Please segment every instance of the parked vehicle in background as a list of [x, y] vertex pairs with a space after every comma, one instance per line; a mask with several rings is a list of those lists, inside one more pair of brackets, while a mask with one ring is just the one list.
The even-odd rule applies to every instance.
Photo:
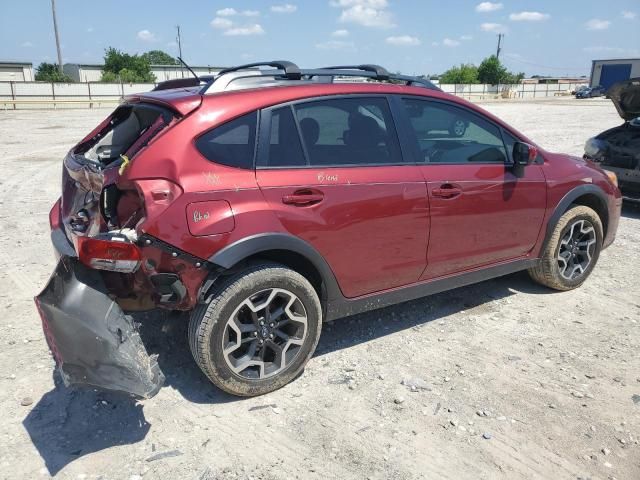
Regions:
[[[523, 270], [537, 282], [559, 291], [579, 287], [594, 269], [602, 249], [614, 242], [622, 202], [614, 175], [583, 159], [545, 151], [519, 132], [478, 106], [441, 91], [427, 80], [392, 74], [380, 66], [363, 65], [304, 70], [287, 61], [238, 66], [211, 77], [167, 81], [151, 92], [131, 96], [66, 155], [63, 168], [62, 194], [50, 212], [51, 237], [60, 260], [47, 286], [36, 299], [46, 338], [66, 384], [87, 384], [150, 398], [164, 382], [155, 357], [148, 355], [127, 312], [157, 308], [190, 312], [189, 343], [195, 361], [214, 384], [234, 395], [252, 396], [272, 391], [295, 379], [315, 350], [323, 322]], [[335, 77], [367, 77], [368, 83], [337, 83]]]
[[589, 86], [587, 85], [582, 85], [578, 87], [570, 93], [573, 95], [576, 95], [581, 92], [589, 88]]
[[604, 169], [615, 173], [619, 180], [619, 185], [625, 200], [640, 202], [640, 78], [636, 78], [613, 85], [607, 93], [614, 104], [624, 123], [617, 127], [607, 130], [588, 140], [585, 146], [585, 158], [599, 163]]
[[587, 98], [601, 97], [605, 95], [605, 91], [604, 87], [600, 86], [593, 87], [588, 87], [582, 90], [576, 92], [576, 98], [582, 99]]

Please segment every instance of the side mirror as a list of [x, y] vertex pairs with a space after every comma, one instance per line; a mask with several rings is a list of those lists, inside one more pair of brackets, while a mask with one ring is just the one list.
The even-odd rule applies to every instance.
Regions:
[[530, 165], [534, 162], [538, 154], [538, 151], [536, 147], [522, 142], [516, 142], [513, 147], [512, 155], [515, 166], [522, 166], [522, 167]]

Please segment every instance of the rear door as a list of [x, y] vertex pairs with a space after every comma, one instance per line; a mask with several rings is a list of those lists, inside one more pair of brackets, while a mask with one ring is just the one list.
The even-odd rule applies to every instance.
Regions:
[[414, 143], [417, 157], [427, 184], [430, 204], [431, 230], [428, 251], [428, 265], [421, 279], [428, 279], [489, 265], [527, 255], [535, 245], [542, 223], [546, 206], [546, 182], [539, 165], [527, 166], [523, 177], [516, 177], [509, 166], [514, 138], [484, 116], [447, 102], [412, 97], [401, 100], [408, 117], [408, 130], [415, 134]]
[[404, 161], [411, 155], [403, 155], [387, 99], [383, 96], [349, 96], [305, 101], [274, 107], [262, 112], [260, 142], [256, 173], [258, 183], [269, 204], [287, 231], [305, 240], [317, 249], [329, 263], [345, 296], [352, 297], [416, 282], [425, 268], [425, 255], [429, 229], [427, 191], [419, 166]]

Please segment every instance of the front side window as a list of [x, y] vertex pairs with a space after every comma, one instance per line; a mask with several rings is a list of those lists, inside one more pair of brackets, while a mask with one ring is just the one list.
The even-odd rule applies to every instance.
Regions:
[[230, 121], [200, 136], [196, 141], [196, 147], [204, 157], [213, 162], [237, 168], [252, 169], [253, 165], [257, 116], [257, 112], [253, 112]]
[[411, 99], [403, 99], [412, 129], [415, 134], [420, 154], [419, 160], [430, 163], [506, 163], [508, 158], [499, 128], [481, 117], [462, 108], [440, 102]]
[[307, 166], [339, 166], [399, 164], [403, 162], [397, 136], [386, 98], [339, 98], [335, 99], [307, 102], [279, 108], [272, 111], [270, 141], [266, 166], [294, 167]]

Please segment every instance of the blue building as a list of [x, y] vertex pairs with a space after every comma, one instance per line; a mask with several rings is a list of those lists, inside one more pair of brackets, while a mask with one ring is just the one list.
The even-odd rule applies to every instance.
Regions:
[[592, 67], [590, 81], [590, 86], [594, 87], [600, 85], [607, 89], [617, 82], [626, 80], [633, 78], [640, 77], [640, 58], [635, 59], [618, 59], [596, 60], [592, 61]]

